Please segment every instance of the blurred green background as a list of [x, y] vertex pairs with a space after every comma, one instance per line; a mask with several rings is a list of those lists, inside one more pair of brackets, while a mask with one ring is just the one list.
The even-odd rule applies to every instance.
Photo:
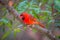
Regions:
[[[13, 6], [15, 9], [19, 14], [25, 11], [30, 14], [34, 16], [34, 17], [38, 19], [38, 21], [39, 21], [46, 25], [46, 27], [48, 30], [52, 30], [54, 25], [55, 34], [57, 38], [60, 38], [60, 0], [15, 0], [17, 1], [14, 0], [14, 5]], [[18, 33], [22, 33], [21, 32], [20, 28], [19, 30], [19, 25], [23, 25], [11, 14], [10, 14], [6, 8], [0, 4], [0, 39], [5, 40], [13, 40], [11, 39], [16, 40], [15, 38], [16, 38]], [[33, 29], [33, 32], [36, 32], [38, 30]], [[24, 27], [24, 30], [26, 30], [26, 27]], [[6, 1], [7, 1], [8, 0], [6, 0]], [[57, 32], [57, 33], [56, 34], [56, 32]], [[20, 35], [21, 34], [19, 34], [19, 35]]]

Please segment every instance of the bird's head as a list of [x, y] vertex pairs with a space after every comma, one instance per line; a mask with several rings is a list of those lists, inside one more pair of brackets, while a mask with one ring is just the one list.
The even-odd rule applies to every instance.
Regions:
[[28, 18], [29, 14], [26, 12], [24, 12], [20, 14], [20, 19], [23, 20], [26, 18]]

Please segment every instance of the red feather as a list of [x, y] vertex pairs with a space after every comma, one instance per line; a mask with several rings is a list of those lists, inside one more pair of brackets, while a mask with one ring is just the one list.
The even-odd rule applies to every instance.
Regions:
[[30, 25], [37, 24], [42, 27], [45, 28], [45, 27], [42, 23], [38, 22], [36, 18], [35, 18], [31, 15], [26, 12], [24, 12], [20, 14], [20, 18], [23, 22], [24, 23]]

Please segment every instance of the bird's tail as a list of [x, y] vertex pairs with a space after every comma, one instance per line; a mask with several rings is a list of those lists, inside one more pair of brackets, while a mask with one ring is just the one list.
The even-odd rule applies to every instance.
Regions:
[[40, 27], [45, 28], [45, 25], [39, 22], [36, 23], [40, 26]]

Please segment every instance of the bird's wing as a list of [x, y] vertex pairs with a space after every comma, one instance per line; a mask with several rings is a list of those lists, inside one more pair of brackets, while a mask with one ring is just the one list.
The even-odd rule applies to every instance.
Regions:
[[38, 21], [37, 20], [34, 16], [30, 15], [30, 20], [34, 21]]

